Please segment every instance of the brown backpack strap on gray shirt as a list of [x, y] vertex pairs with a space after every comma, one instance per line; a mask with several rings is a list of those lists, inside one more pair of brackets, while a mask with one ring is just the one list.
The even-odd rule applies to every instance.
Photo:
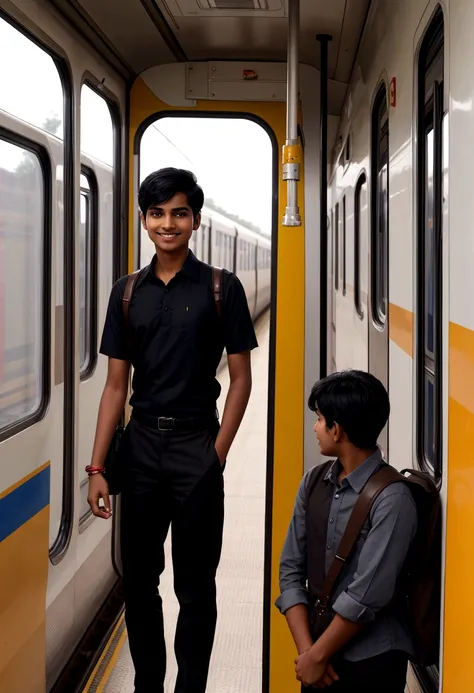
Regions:
[[383, 490], [392, 483], [404, 481], [404, 477], [394, 468], [384, 464], [366, 483], [354, 507], [335, 556], [326, 576], [316, 608], [316, 616], [321, 617], [324, 613], [329, 603], [333, 588], [357, 540], [365, 521], [369, 514], [374, 501]]

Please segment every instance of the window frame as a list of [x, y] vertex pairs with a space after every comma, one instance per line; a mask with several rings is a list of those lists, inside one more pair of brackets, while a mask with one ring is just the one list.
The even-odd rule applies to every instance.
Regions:
[[342, 199], [342, 295], [346, 297], [347, 289], [347, 283], [346, 260], [346, 195], [344, 195]]
[[[416, 426], [416, 443], [417, 459], [420, 469], [431, 474], [439, 487], [443, 482], [443, 369], [442, 326], [443, 315], [442, 296], [443, 287], [442, 246], [443, 224], [443, 121], [445, 112], [444, 97], [444, 54], [445, 48], [444, 31], [445, 27], [442, 9], [439, 5], [428, 26], [422, 41], [418, 58], [417, 166], [417, 226], [416, 230], [417, 254], [416, 339], [416, 403], [417, 407]], [[433, 356], [427, 356], [427, 330], [425, 321], [427, 316], [426, 277], [426, 227], [427, 195], [426, 184], [427, 168], [426, 163], [427, 147], [426, 142], [429, 132], [433, 132], [433, 284]], [[433, 462], [428, 459], [425, 443], [427, 404], [425, 385], [429, 377], [433, 382], [434, 389], [433, 420]], [[441, 83], [435, 79], [430, 87], [426, 90], [426, 75], [441, 53], [443, 62], [443, 79]]]
[[[103, 99], [108, 107], [113, 129], [113, 163], [111, 167], [113, 172], [113, 228], [115, 236], [113, 246], [113, 281], [117, 280], [127, 272], [129, 260], [128, 253], [129, 249], [128, 222], [128, 186], [129, 186], [127, 165], [123, 165], [128, 161], [128, 136], [124, 134], [120, 103], [114, 93], [104, 86], [103, 81], [98, 80], [91, 72], [85, 70], [81, 80], [81, 91], [84, 84]], [[85, 153], [88, 158], [95, 158]], [[141, 222], [139, 217], [138, 221], [140, 226]]]
[[[64, 168], [63, 183], [63, 198], [64, 214], [63, 218], [64, 242], [63, 253], [64, 267], [63, 290], [64, 294], [62, 363], [64, 370], [63, 388], [64, 392], [63, 423], [63, 470], [60, 526], [56, 537], [49, 549], [49, 561], [56, 566], [65, 556], [71, 542], [74, 517], [75, 424], [75, 402], [76, 384], [75, 361], [75, 344], [76, 338], [75, 323], [75, 234], [67, 233], [66, 229], [75, 229], [75, 214], [74, 113], [72, 68], [66, 54], [59, 52], [56, 46], [51, 46], [26, 28], [17, 20], [0, 8], [0, 19], [8, 23], [52, 58], [59, 75], [63, 92], [63, 164]], [[49, 161], [51, 171], [50, 176], [51, 196], [53, 172]], [[53, 265], [51, 257], [49, 269], [51, 275]], [[52, 375], [50, 364], [48, 364], [50, 382]], [[51, 315], [49, 315], [49, 328], [51, 331]], [[52, 247], [52, 230], [49, 243]], [[51, 205], [51, 227], [53, 210]], [[48, 346], [51, 354], [51, 340]], [[4, 439], [0, 434], [0, 442]], [[51, 381], [47, 387], [51, 388]], [[50, 286], [49, 291], [52, 297]]]
[[[388, 94], [387, 86], [384, 80], [378, 87], [373, 102], [371, 116], [371, 180], [370, 211], [371, 223], [370, 246], [371, 251], [370, 284], [371, 289], [370, 294], [371, 311], [373, 324], [381, 331], [386, 330], [389, 306], [388, 268], [389, 264], [389, 152], [390, 140]], [[382, 157], [386, 152], [386, 197], [387, 203], [385, 225], [386, 232], [385, 237], [380, 240], [378, 236], [380, 232], [380, 194], [381, 190], [380, 181], [380, 174], [384, 167], [381, 163]], [[384, 301], [383, 290], [384, 284], [386, 288], [386, 305], [384, 314], [381, 307]], [[382, 149], [381, 144], [386, 136], [386, 149]], [[383, 264], [380, 268], [380, 252], [381, 251]], [[382, 270], [382, 274], [378, 273]]]
[[[445, 29], [444, 12], [438, 4], [424, 32], [417, 57], [416, 190], [416, 297], [415, 324], [416, 454], [418, 466], [433, 477], [439, 489], [443, 479], [443, 410], [443, 308], [442, 303], [443, 281], [443, 257], [442, 246], [443, 224], [443, 125], [445, 112], [444, 87], [445, 59]], [[427, 168], [426, 164], [427, 134], [433, 131], [433, 259], [434, 284], [433, 299], [433, 376], [429, 372], [426, 366], [426, 349], [425, 300], [426, 228], [427, 214], [426, 195]], [[428, 378], [434, 377], [433, 430], [433, 465], [428, 460], [425, 453], [426, 415], [427, 411], [425, 385]], [[413, 664], [416, 676], [425, 691], [438, 691], [440, 682], [439, 666], [421, 667]], [[433, 86], [427, 91], [426, 77], [441, 51], [443, 68], [442, 81], [430, 80]]]
[[42, 382], [40, 402], [35, 412], [0, 429], [0, 443], [32, 426], [43, 419], [48, 409], [51, 395], [51, 329], [52, 265], [52, 164], [46, 148], [37, 142], [0, 125], [0, 140], [21, 148], [32, 153], [37, 157], [43, 177], [43, 213], [42, 217], [43, 239], [42, 265], [43, 275], [41, 287], [42, 291], [42, 341], [41, 364]]
[[[112, 187], [112, 231], [113, 235], [112, 266], [112, 280], [116, 281], [128, 272], [128, 251], [129, 247], [128, 224], [128, 168], [122, 164], [128, 160], [128, 136], [124, 136], [121, 106], [114, 92], [110, 90], [87, 69], [82, 75], [80, 87], [80, 95], [82, 90], [85, 85], [103, 99], [109, 110], [113, 132], [113, 162], [111, 166], [101, 161], [101, 165], [108, 166], [112, 169], [113, 182]], [[100, 201], [98, 184], [94, 171], [81, 162], [81, 174], [85, 170], [89, 172], [89, 184], [92, 190], [91, 175], [96, 187], [97, 215], [97, 224], [96, 233], [93, 232], [97, 248], [96, 265], [97, 269], [95, 290], [96, 294], [95, 306], [96, 314], [93, 324], [95, 331], [95, 343], [93, 352], [95, 357], [95, 361], [89, 373], [80, 374], [80, 382], [84, 382], [94, 374], [98, 363], [99, 328], [98, 321], [99, 286], [98, 282], [100, 253]], [[96, 519], [90, 510], [79, 517], [78, 533], [82, 535]], [[115, 551], [115, 544], [113, 541], [112, 556], [112, 562], [117, 575], [121, 575]], [[79, 145], [79, 157], [84, 157], [92, 161], [96, 159], [93, 155], [82, 151]], [[125, 425], [125, 413], [122, 412], [119, 423]], [[79, 492], [81, 495], [84, 480], [79, 483]], [[116, 533], [116, 519], [111, 532]]]
[[334, 256], [334, 288], [337, 293], [339, 290], [339, 203], [336, 203], [334, 209], [334, 229], [333, 234]]
[[[97, 179], [93, 170], [85, 164], [81, 164], [81, 174], [87, 179], [89, 186], [89, 191], [85, 191], [80, 186], [80, 196], [84, 192], [88, 192], [89, 201], [90, 235], [88, 252], [90, 265], [90, 279], [88, 288], [89, 308], [87, 316], [88, 320], [88, 340], [89, 357], [84, 368], [79, 364], [80, 381], [83, 382], [87, 380], [94, 374], [98, 360], [98, 285], [99, 263], [99, 193]], [[79, 323], [79, 337], [80, 338], [81, 325]]]
[[364, 317], [364, 312], [362, 307], [360, 282], [361, 278], [361, 239], [360, 235], [361, 227], [360, 212], [361, 214], [360, 199], [361, 191], [364, 184], [367, 188], [367, 175], [364, 169], [359, 175], [356, 184], [354, 192], [354, 303], [357, 315], [362, 321]]

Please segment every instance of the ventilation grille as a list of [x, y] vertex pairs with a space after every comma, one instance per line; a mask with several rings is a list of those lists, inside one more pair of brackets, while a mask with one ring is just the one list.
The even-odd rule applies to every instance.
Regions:
[[227, 9], [231, 10], [238, 9], [249, 10], [256, 9], [255, 5], [254, 0], [210, 0], [209, 3], [211, 7], [215, 7], [217, 9]]
[[267, 0], [201, 0], [200, 4], [207, 5], [209, 8], [225, 10], [267, 10], [269, 9]]
[[[163, 12], [166, 8], [169, 15], [176, 17], [210, 17], [208, 16], [221, 17], [285, 17], [287, 14], [287, 0], [172, 0], [153, 0]], [[313, 2], [316, 0], [309, 0]]]

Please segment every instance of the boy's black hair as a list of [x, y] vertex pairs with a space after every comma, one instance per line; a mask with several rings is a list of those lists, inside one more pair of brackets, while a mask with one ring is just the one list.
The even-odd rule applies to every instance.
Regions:
[[158, 170], [148, 175], [141, 185], [139, 190], [138, 199], [140, 209], [145, 216], [148, 210], [152, 205], [166, 203], [175, 195], [179, 193], [186, 194], [188, 202], [195, 216], [200, 212], [204, 203], [204, 195], [202, 189], [197, 183], [197, 178], [192, 172], [182, 169], [178, 169], [169, 167]]
[[390, 404], [388, 394], [382, 383], [373, 375], [362, 371], [348, 370], [331, 374], [316, 383], [313, 387], [308, 402], [309, 408], [313, 411], [317, 410], [324, 416], [328, 428], [332, 428], [336, 422], [342, 427], [352, 444], [358, 448], [366, 450], [375, 447], [379, 436], [388, 419], [390, 411]]

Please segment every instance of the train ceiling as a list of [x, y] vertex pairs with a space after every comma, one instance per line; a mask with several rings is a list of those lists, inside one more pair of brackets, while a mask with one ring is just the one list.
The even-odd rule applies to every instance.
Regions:
[[[133, 76], [154, 65], [178, 61], [221, 60], [242, 60], [285, 61], [287, 34], [287, 0], [50, 0], [71, 18], [89, 24], [88, 31], [93, 31], [123, 69]], [[319, 68], [319, 45], [315, 38], [318, 33], [328, 33], [334, 37], [329, 47], [329, 79], [340, 85], [348, 83], [370, 0], [301, 0], [300, 61]]]

